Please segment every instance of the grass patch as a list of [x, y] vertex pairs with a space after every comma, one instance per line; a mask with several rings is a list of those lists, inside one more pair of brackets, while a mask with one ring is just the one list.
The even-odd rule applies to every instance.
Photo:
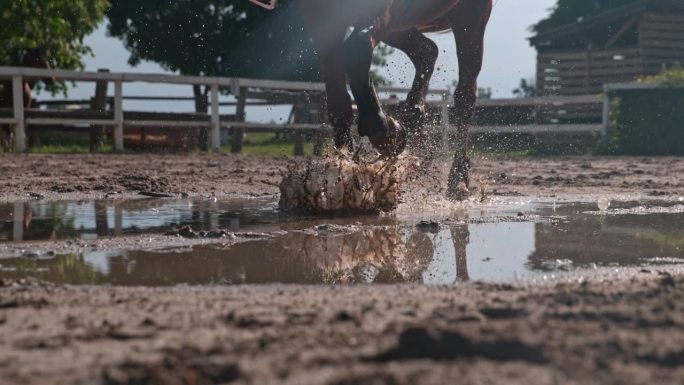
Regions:
[[[84, 135], [75, 135], [71, 133], [63, 133], [58, 132], [41, 137], [41, 144], [38, 146], [33, 145], [28, 148], [31, 153], [42, 154], [82, 154], [90, 152], [89, 137]], [[294, 139], [290, 136], [278, 137], [273, 133], [248, 133], [245, 137], [243, 145], [243, 153], [249, 155], [294, 155]], [[304, 152], [307, 156], [313, 154], [313, 144], [309, 141], [304, 141]], [[110, 144], [103, 144], [97, 152], [104, 153], [113, 152], [113, 146]], [[223, 152], [231, 152], [231, 147], [230, 145], [221, 147]], [[0, 155], [4, 151], [0, 149]]]
[[[90, 151], [89, 145], [77, 144], [49, 144], [29, 148], [31, 153], [44, 154], [76, 154], [89, 153]], [[98, 152], [112, 152], [114, 148], [110, 145], [101, 146]]]
[[[248, 133], [245, 137], [243, 144], [243, 153], [249, 155], [294, 155], [294, 141], [289, 135], [283, 138], [279, 138], [273, 133]], [[313, 145], [310, 141], [305, 141], [304, 146], [304, 153], [310, 156], [313, 152]], [[231, 146], [225, 146], [221, 149], [226, 152], [231, 152]]]

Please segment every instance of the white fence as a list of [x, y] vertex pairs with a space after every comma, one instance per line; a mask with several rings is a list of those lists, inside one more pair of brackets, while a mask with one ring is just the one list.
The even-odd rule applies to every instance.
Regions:
[[[245, 122], [244, 118], [248, 95], [247, 90], [268, 90], [322, 93], [326, 90], [323, 83], [277, 81], [235, 78], [132, 73], [89, 72], [15, 67], [0, 67], [0, 79], [11, 79], [13, 86], [13, 117], [0, 117], [0, 124], [9, 124], [14, 126], [14, 148], [16, 152], [26, 151], [26, 125], [69, 125], [82, 124], [113, 127], [114, 150], [123, 151], [123, 134], [125, 125], [146, 126], [193, 126], [210, 128], [210, 146], [217, 153], [220, 148], [220, 128], [225, 127], [240, 130], [250, 130], [261, 131], [326, 129], [325, 124], [266, 124]], [[47, 79], [62, 81], [114, 82], [113, 118], [71, 117], [41, 117], [27, 118], [23, 106], [22, 83], [27, 80]], [[210, 87], [210, 122], [154, 119], [144, 120], [124, 120], [122, 84], [134, 82], [180, 85], [195, 85]], [[221, 121], [219, 113], [219, 89], [227, 91], [236, 97], [236, 121]], [[447, 90], [431, 90], [430, 94], [439, 96], [446, 109], [448, 101]], [[401, 88], [381, 88], [379, 92], [392, 93], [405, 93], [409, 91]]]
[[[121, 152], [124, 148], [124, 126], [163, 126], [202, 127], [209, 128], [209, 141], [211, 149], [217, 153], [220, 149], [220, 128], [229, 128], [241, 135], [245, 131], [269, 131], [288, 130], [293, 131], [329, 129], [325, 123], [301, 123], [271, 124], [245, 122], [245, 109], [248, 104], [248, 98], [259, 92], [294, 92], [323, 94], [325, 88], [323, 83], [295, 82], [233, 78], [131, 73], [89, 72], [39, 69], [18, 67], [0, 67], [0, 79], [11, 79], [13, 86], [13, 109], [11, 117], [0, 117], [0, 124], [11, 124], [14, 128], [15, 152], [26, 151], [26, 125], [95, 125], [112, 127], [114, 149]], [[114, 84], [113, 113], [94, 116], [52, 115], [44, 117], [26, 117], [23, 105], [22, 83], [27, 80], [46, 79], [69, 81], [105, 82]], [[180, 85], [196, 85], [209, 87], [209, 114], [196, 114], [200, 119], [180, 121], [172, 118], [146, 117], [125, 120], [123, 108], [123, 83], [135, 82]], [[516, 133], [521, 132], [533, 134], [563, 132], [584, 133], [605, 131], [608, 114], [609, 102], [605, 94], [564, 97], [544, 97], [538, 98], [481, 100], [478, 106], [482, 108], [520, 108], [532, 106], [547, 108], [551, 106], [569, 106], [584, 103], [603, 103], [603, 121], [589, 124], [508, 123], [484, 124], [472, 128], [472, 133]], [[431, 103], [441, 109], [441, 125], [444, 133], [452, 129], [448, 123], [448, 108], [452, 101], [448, 90], [430, 90]], [[219, 91], [227, 91], [238, 99], [235, 103], [236, 111], [234, 120], [222, 121], [219, 112]], [[405, 94], [409, 90], [402, 88], [385, 88], [378, 89], [381, 94]], [[629, 87], [647, 88], [647, 85], [620, 85], [606, 85], [606, 90]], [[258, 101], [259, 105], [270, 104]]]

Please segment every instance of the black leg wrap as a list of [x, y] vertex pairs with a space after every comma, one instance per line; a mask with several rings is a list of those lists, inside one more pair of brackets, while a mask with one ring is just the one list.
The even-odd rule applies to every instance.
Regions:
[[362, 136], [388, 136], [390, 131], [386, 118], [382, 112], [381, 107], [373, 86], [371, 82], [369, 73], [371, 65], [373, 48], [371, 40], [371, 32], [372, 28], [365, 29], [360, 32], [355, 31], [350, 35], [345, 43], [345, 64], [346, 70], [349, 76], [350, 86], [358, 107], [359, 115], [359, 134]]
[[334, 144], [337, 149], [347, 148], [351, 150], [353, 147], [353, 143], [350, 130], [348, 129], [342, 129], [336, 128], [334, 131]]
[[456, 156], [452, 165], [449, 176], [448, 183], [448, 187], [449, 191], [455, 191], [460, 183], [464, 183], [466, 188], [470, 187], [469, 186], [469, 175], [471, 166], [471, 162], [469, 158], [465, 156]]

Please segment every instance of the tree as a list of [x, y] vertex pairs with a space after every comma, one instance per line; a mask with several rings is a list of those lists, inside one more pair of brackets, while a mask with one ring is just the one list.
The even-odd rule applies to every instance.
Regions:
[[[156, 62], [166, 69], [183, 74], [194, 75], [264, 78], [282, 80], [319, 81], [320, 75], [318, 61], [310, 39], [303, 26], [296, 0], [281, 0], [277, 9], [271, 12], [262, 9], [245, 0], [167, 0], [151, 1], [129, 0], [112, 0], [112, 4], [107, 13], [110, 34], [122, 40], [130, 54], [129, 63], [136, 66], [142, 59]], [[389, 50], [381, 50], [379, 56], [389, 54]], [[380, 58], [375, 64], [384, 65]]]
[[[152, 1], [130, 0], [113, 0], [107, 14], [109, 24], [108, 29], [111, 36], [121, 39], [130, 54], [129, 63], [135, 66], [143, 60], [156, 62], [164, 69], [186, 75], [220, 76], [315, 81], [320, 78], [317, 61], [310, 39], [306, 35], [294, 0], [282, 0], [277, 10], [273, 12], [266, 11], [245, 0], [160, 0]], [[207, 113], [209, 87], [194, 85], [195, 112]], [[200, 147], [204, 150], [208, 145], [207, 129], [202, 129], [200, 136]]]
[[268, 12], [244, 0], [214, 0], [210, 1], [180, 0], [141, 1], [136, 0], [113, 0], [107, 15], [109, 22], [109, 34], [121, 39], [130, 53], [129, 64], [136, 65], [142, 60], [149, 60], [157, 63], [168, 70], [185, 74], [213, 76], [226, 75], [241, 77], [266, 77], [291, 80], [318, 80], [318, 68], [314, 65], [313, 50], [300, 21], [295, 0], [282, 1], [276, 12]]
[[477, 98], [481, 100], [487, 100], [492, 99], [492, 97], [493, 93], [491, 88], [489, 87], [478, 87], [477, 92]]
[[639, 78], [638, 81], [644, 83], [660, 84], [660, 85], [672, 87], [680, 87], [684, 86], [684, 69], [679, 63], [670, 68], [665, 69], [658, 74]]
[[[92, 54], [91, 48], [84, 44], [83, 38], [92, 32], [104, 17], [104, 13], [108, 4], [108, 0], [0, 0], [0, 35], [2, 39], [0, 46], [0, 65], [19, 65], [24, 54], [30, 50], [40, 50], [46, 55], [52, 67], [66, 69], [83, 69], [82, 55]], [[65, 87], [57, 83], [56, 88]]]
[[515, 96], [521, 98], [527, 98], [536, 96], [536, 89], [535, 80], [532, 78], [528, 79], [522, 78], [520, 81], [520, 86], [512, 91]]
[[[108, 30], [111, 36], [121, 39], [130, 53], [129, 63], [134, 66], [144, 60], [156, 62], [165, 69], [187, 75], [219, 76], [307, 81], [320, 81], [320, 71], [317, 57], [310, 38], [304, 28], [296, 0], [280, 0], [278, 8], [271, 13], [244, 0], [160, 0], [152, 1], [130, 0], [112, 0], [107, 15], [109, 22]], [[206, 113], [208, 109], [208, 87], [193, 86], [196, 112]], [[378, 49], [374, 63], [376, 67], [385, 65], [384, 57], [392, 51], [387, 48]], [[382, 83], [384, 79], [375, 72], [374, 81]], [[202, 142], [206, 142], [204, 132]]]
[[380, 43], [382, 44], [378, 45], [374, 53], [372, 60], [371, 80], [374, 84], [384, 86], [390, 86], [393, 84], [386, 79], [379, 73], [378, 68], [384, 67], [388, 65], [387, 57], [394, 53], [394, 49], [388, 45]]
[[540, 33], [556, 27], [574, 23], [580, 21], [584, 18], [593, 15], [621, 6], [634, 2], [639, 0], [584, 0], [580, 1], [576, 0], [557, 0], [556, 5], [552, 8], [549, 16], [531, 27], [531, 30], [536, 33]]

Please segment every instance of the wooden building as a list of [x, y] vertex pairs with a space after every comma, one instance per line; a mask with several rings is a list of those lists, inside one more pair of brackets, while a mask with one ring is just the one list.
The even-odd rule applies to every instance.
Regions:
[[602, 92], [602, 85], [608, 83], [629, 82], [640, 76], [656, 74], [665, 68], [678, 63], [684, 65], [684, 0], [635, 0], [610, 10], [580, 19], [573, 23], [542, 31], [529, 40], [538, 51], [537, 70], [537, 88], [539, 96], [595, 94]]

